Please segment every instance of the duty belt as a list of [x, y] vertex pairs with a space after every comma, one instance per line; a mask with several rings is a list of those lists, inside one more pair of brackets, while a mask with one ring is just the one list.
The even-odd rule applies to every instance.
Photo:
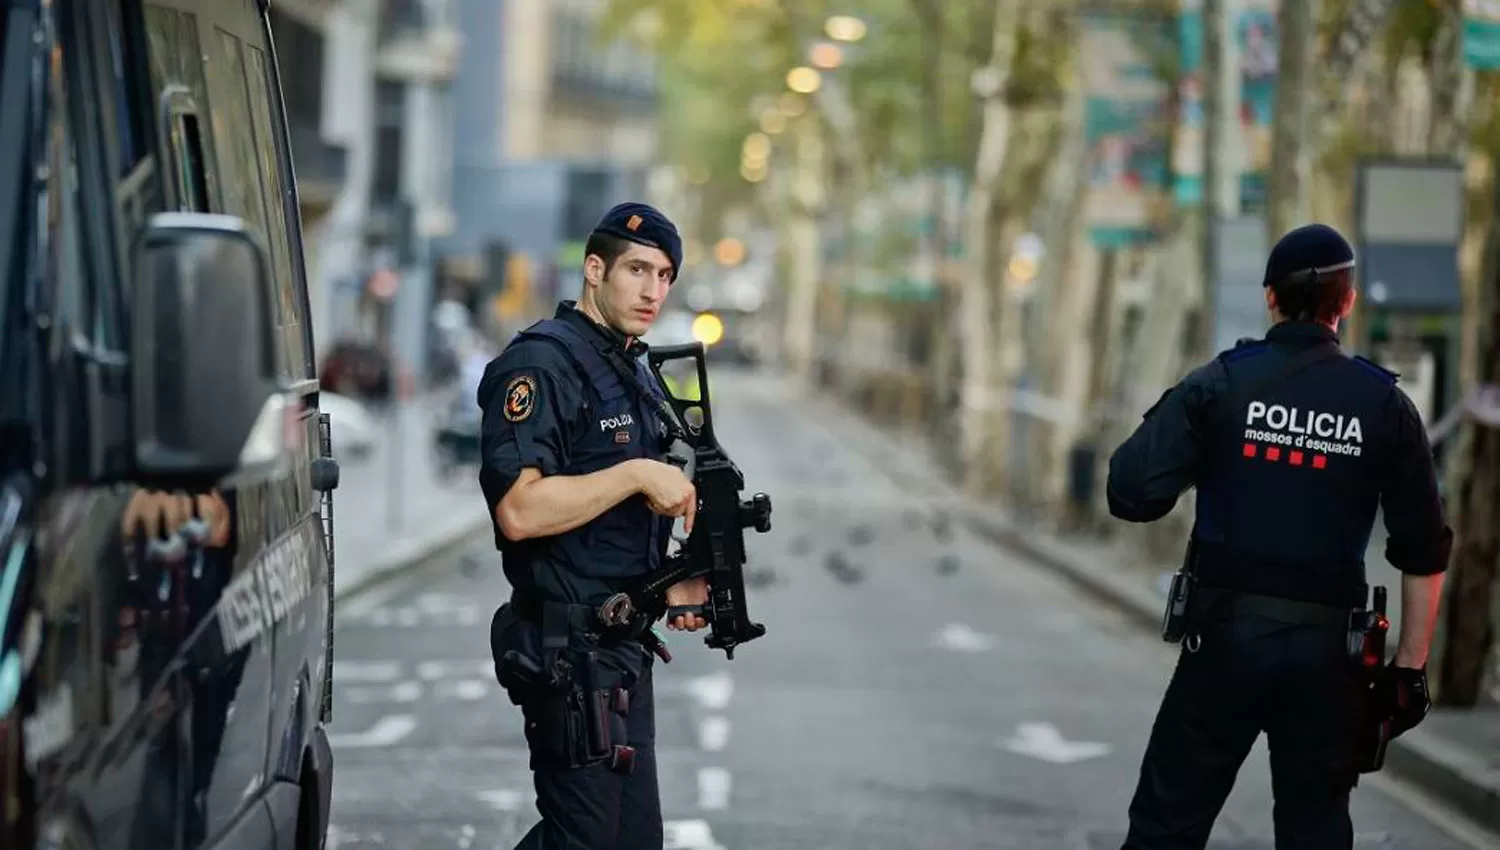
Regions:
[[1189, 604], [1189, 618], [1196, 622], [1211, 622], [1243, 616], [1259, 617], [1289, 624], [1315, 626], [1341, 630], [1350, 628], [1353, 608], [1343, 608], [1316, 603], [1200, 586], [1194, 592]]

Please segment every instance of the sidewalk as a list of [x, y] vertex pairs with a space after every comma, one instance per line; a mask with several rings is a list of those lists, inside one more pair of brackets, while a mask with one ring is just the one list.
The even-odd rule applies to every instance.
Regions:
[[[335, 598], [344, 598], [440, 554], [463, 547], [490, 528], [475, 472], [463, 471], [449, 482], [438, 479], [432, 458], [431, 416], [426, 405], [410, 402], [395, 411], [397, 432], [384, 432], [374, 450], [366, 456], [340, 458], [340, 483], [334, 494]], [[399, 463], [393, 465], [392, 446], [400, 453]]]
[[[927, 496], [967, 523], [972, 530], [1068, 577], [1085, 591], [1106, 600], [1137, 620], [1143, 628], [1158, 630], [1166, 598], [1165, 577], [1176, 565], [1147, 563], [1142, 556], [1107, 541], [1067, 540], [1040, 528], [1019, 525], [998, 508], [969, 501], [950, 483], [941, 479], [930, 445], [915, 436], [886, 432], [834, 400], [798, 391], [788, 384], [787, 397], [799, 397], [808, 414], [824, 422], [847, 446], [877, 461], [888, 474], [910, 492]], [[1435, 709], [1422, 724], [1391, 743], [1386, 762], [1387, 770], [1399, 774], [1491, 830], [1500, 831], [1500, 708]], [[1392, 608], [1399, 607], [1399, 581], [1392, 583], [1379, 550], [1371, 548], [1371, 583], [1384, 583], [1392, 589]]]

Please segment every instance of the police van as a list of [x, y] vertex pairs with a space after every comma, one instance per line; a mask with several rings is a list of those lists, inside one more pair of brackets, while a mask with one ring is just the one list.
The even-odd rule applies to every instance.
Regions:
[[328, 738], [332, 585], [332, 493], [338, 481], [318, 403], [298, 202], [265, 0], [0, 0], [0, 727], [0, 846], [7, 850], [149, 848], [319, 848], [326, 833], [333, 771]]

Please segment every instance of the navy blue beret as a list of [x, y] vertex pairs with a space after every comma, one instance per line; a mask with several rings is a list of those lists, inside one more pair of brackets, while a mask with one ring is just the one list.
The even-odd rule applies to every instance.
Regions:
[[1294, 229], [1283, 236], [1269, 254], [1262, 286], [1268, 286], [1295, 274], [1315, 270], [1320, 274], [1354, 267], [1355, 259], [1353, 249], [1347, 240], [1334, 228], [1320, 224], [1312, 224]]
[[661, 250], [670, 258], [673, 267], [672, 276], [674, 281], [682, 268], [682, 244], [680, 235], [671, 221], [650, 205], [628, 201], [613, 207], [601, 219], [594, 232], [607, 234]]

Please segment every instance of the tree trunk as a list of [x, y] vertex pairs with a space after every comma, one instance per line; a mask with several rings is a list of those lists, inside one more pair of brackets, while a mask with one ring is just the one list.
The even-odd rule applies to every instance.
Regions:
[[1312, 152], [1309, 145], [1310, 114], [1313, 98], [1312, 83], [1319, 0], [1298, 0], [1280, 3], [1278, 14], [1279, 49], [1280, 63], [1276, 81], [1267, 220], [1268, 244], [1273, 244], [1290, 229], [1307, 222], [1309, 215], [1308, 175]]
[[[1493, 588], [1500, 571], [1500, 429], [1471, 423], [1466, 479], [1458, 491], [1456, 515], [1459, 532], [1450, 571], [1445, 624], [1447, 646], [1438, 671], [1437, 694], [1443, 704], [1473, 707], [1479, 700], [1494, 632], [1491, 614]], [[1490, 385], [1500, 385], [1500, 289], [1500, 191], [1496, 191], [1494, 216], [1488, 234], [1485, 273], [1490, 294], [1485, 324], [1485, 354], [1481, 364], [1481, 380]]]
[[999, 178], [1005, 158], [1011, 116], [1004, 95], [1016, 51], [1016, 39], [1021, 7], [1019, 0], [997, 0], [991, 61], [983, 89], [984, 100], [983, 121], [973, 181], [966, 207], [964, 248], [966, 260], [960, 291], [961, 315], [961, 439], [966, 489], [979, 486], [978, 459], [982, 450], [991, 370], [989, 340], [991, 328], [993, 265], [989, 241]]

